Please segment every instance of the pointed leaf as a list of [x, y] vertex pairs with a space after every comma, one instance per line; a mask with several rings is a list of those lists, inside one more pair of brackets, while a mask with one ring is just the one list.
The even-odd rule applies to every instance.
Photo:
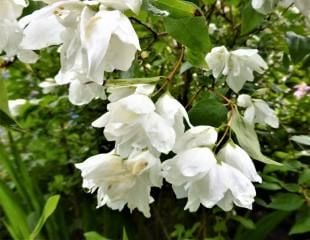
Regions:
[[35, 239], [37, 237], [44, 225], [47, 220], [53, 213], [56, 210], [60, 197], [59, 195], [55, 195], [51, 197], [50, 197], [45, 204], [42, 214], [35, 228], [31, 234], [29, 238], [31, 240]]
[[194, 51], [198, 51], [205, 54], [213, 47], [209, 38], [208, 27], [207, 23], [204, 17], [187, 17], [175, 19], [176, 18], [168, 18], [164, 19], [165, 29], [166, 27], [167, 32], [179, 42], [183, 44]]
[[231, 127], [235, 134], [240, 145], [252, 158], [265, 163], [270, 164], [281, 165], [281, 164], [269, 158], [262, 154], [258, 138], [255, 130], [253, 125], [252, 125], [242, 118], [237, 109], [236, 109], [232, 112]]

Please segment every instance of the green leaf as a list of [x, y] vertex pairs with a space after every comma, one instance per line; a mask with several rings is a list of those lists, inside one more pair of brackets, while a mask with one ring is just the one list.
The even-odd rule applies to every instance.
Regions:
[[292, 227], [289, 233], [290, 235], [295, 234], [300, 234], [308, 232], [310, 232], [310, 209], [309, 207], [305, 207], [299, 211], [296, 217], [296, 221], [294, 225]]
[[276, 183], [264, 182], [260, 184], [255, 187], [268, 190], [276, 191], [274, 190], [280, 190], [281, 188], [282, 187], [278, 184]]
[[203, 68], [207, 68], [207, 64], [205, 60], [205, 54], [203, 52], [199, 51], [195, 51], [188, 48], [185, 53], [185, 59], [192, 65], [196, 67]]
[[12, 233], [12, 237], [14, 238], [18, 236], [17, 240], [22, 239], [28, 239], [30, 232], [27, 222], [27, 218], [25, 212], [24, 212], [20, 203], [15, 197], [11, 190], [1, 181], [0, 182], [0, 205], [2, 208], [7, 219], [8, 219], [8, 223], [6, 224], [10, 233]]
[[[7, 94], [5, 85], [3, 80], [0, 76], [0, 111], [6, 113], [8, 115], [9, 115], [8, 102]], [[0, 119], [2, 118], [0, 115]]]
[[237, 215], [235, 216], [233, 216], [232, 219], [238, 222], [244, 226], [245, 228], [250, 229], [255, 229], [255, 225], [253, 221], [251, 219], [247, 218]]
[[310, 185], [310, 169], [308, 168], [304, 170], [300, 175], [298, 180], [298, 184], [305, 184]]
[[187, 1], [179, 0], [155, 0], [151, 1], [151, 4], [161, 10], [167, 11], [169, 14], [169, 16], [177, 18], [180, 17], [188, 17], [195, 16], [196, 13], [199, 9], [195, 4]]
[[227, 110], [225, 106], [215, 94], [210, 92], [205, 92], [202, 97], [193, 107], [189, 112], [190, 121], [195, 125], [210, 125], [216, 127], [220, 126], [222, 123], [226, 121], [227, 117]]
[[272, 197], [271, 203], [267, 206], [270, 208], [272, 208], [278, 210], [289, 211], [293, 211], [299, 209], [304, 203], [304, 198], [299, 195], [292, 193], [280, 193]]
[[254, 10], [251, 5], [250, 0], [244, 7], [242, 11], [241, 33], [243, 35], [249, 33], [256, 28], [261, 25], [264, 19], [264, 15], [261, 14]]
[[9, 112], [8, 105], [8, 101], [6, 88], [4, 82], [2, 78], [0, 76], [0, 125], [17, 130], [21, 130], [20, 126], [16, 123], [16, 122], [11, 116]]
[[96, 232], [92, 231], [90, 232], [88, 232], [84, 233], [84, 235], [86, 239], [87, 240], [108, 240], [108, 239], [102, 236]]
[[194, 51], [200, 52], [206, 54], [212, 47], [209, 37], [208, 30], [208, 26], [206, 21], [204, 17], [187, 17], [175, 19], [176, 18], [168, 18], [164, 19], [165, 27], [168, 33], [179, 42], [183, 44]]
[[310, 145], [310, 136], [306, 135], [300, 135], [298, 136], [293, 136], [289, 139], [291, 140], [301, 144], [308, 145]]
[[258, 138], [255, 130], [253, 125], [252, 125], [242, 118], [237, 109], [236, 109], [232, 112], [231, 127], [235, 134], [240, 145], [252, 158], [265, 163], [270, 164], [281, 165], [281, 164], [269, 158], [262, 154]]
[[270, 213], [261, 218], [257, 223], [256, 221], [256, 228], [252, 230], [248, 230], [241, 232], [239, 232], [237, 236], [235, 236], [234, 240], [248, 240], [246, 239], [257, 240], [268, 239], [268, 234], [274, 230], [284, 219], [286, 219], [290, 212], [280, 211], [276, 211], [271, 213]]
[[305, 59], [306, 56], [310, 54], [310, 37], [305, 37], [297, 34], [293, 32], [287, 32], [286, 36], [286, 40], [288, 44], [289, 50], [290, 55], [292, 60], [295, 64], [300, 62]]
[[123, 233], [122, 240], [129, 240], [127, 233], [125, 228], [123, 228]]
[[42, 214], [35, 228], [31, 234], [29, 238], [31, 240], [35, 239], [39, 234], [44, 225], [47, 220], [53, 213], [56, 210], [60, 197], [59, 195], [54, 195], [49, 198], [45, 204]]

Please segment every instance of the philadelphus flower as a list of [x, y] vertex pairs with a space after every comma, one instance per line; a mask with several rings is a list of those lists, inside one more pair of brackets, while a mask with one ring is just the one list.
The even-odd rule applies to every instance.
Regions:
[[251, 96], [244, 94], [240, 94], [237, 100], [237, 104], [238, 106], [246, 108], [244, 115], [245, 120], [253, 124], [255, 123], [259, 123], [264, 125], [268, 125], [274, 128], [278, 128], [279, 126], [279, 121], [275, 113], [268, 105], [265, 101], [258, 99], [252, 99]]
[[255, 167], [251, 159], [247, 153], [241, 148], [237, 145], [235, 144], [231, 141], [230, 141], [218, 152], [217, 157], [217, 159], [228, 164], [233, 167], [237, 169], [251, 181], [253, 182], [257, 182], [261, 183], [262, 181], [261, 177], [257, 174]]
[[[251, 208], [256, 194], [255, 189], [247, 175], [251, 176], [256, 181], [260, 181], [259, 176], [255, 175], [255, 168], [251, 165], [251, 161], [245, 152], [238, 150], [224, 149], [217, 158], [223, 160], [218, 164], [214, 154], [208, 146], [216, 144], [215, 131], [212, 127], [200, 126], [198, 130], [191, 129], [192, 133], [185, 133], [184, 138], [180, 140], [186, 143], [186, 139], [189, 139], [189, 144], [181, 144], [182, 148], [175, 150], [177, 154], [174, 158], [168, 160], [163, 163], [163, 174], [165, 178], [172, 186], [177, 198], [188, 198], [185, 208], [192, 212], [197, 211], [201, 203], [206, 208], [211, 208], [216, 205], [226, 211], [231, 210], [234, 204], [240, 207]], [[244, 167], [235, 162], [239, 158], [243, 158], [241, 161], [247, 165]], [[203, 132], [203, 136], [199, 141], [195, 141], [195, 137], [199, 136], [199, 132]], [[244, 175], [242, 171], [252, 170], [250, 174]], [[228, 150], [233, 155], [226, 156]]]
[[218, 78], [222, 75], [226, 76], [226, 81], [229, 87], [235, 92], [239, 92], [242, 88], [246, 81], [253, 81], [254, 79], [253, 70], [259, 73], [263, 73], [266, 68], [267, 70], [267, 65], [258, 53], [258, 49], [240, 49], [229, 52], [224, 46], [213, 48], [210, 53], [207, 54], [205, 59], [215, 78]]
[[[72, 103], [78, 105], [88, 104], [94, 98], [105, 98], [104, 89], [102, 85], [104, 81], [104, 72], [111, 72], [117, 70], [127, 71], [130, 67], [135, 56], [136, 51], [140, 49], [139, 40], [128, 18], [121, 12], [117, 10], [106, 10], [106, 8], [101, 6], [98, 12], [93, 11], [88, 5], [98, 4], [98, 1], [88, 1], [82, 2], [75, 0], [57, 1], [41, 9], [22, 19], [20, 23], [24, 28], [24, 38], [21, 46], [27, 49], [41, 49], [53, 45], [61, 45], [59, 49], [61, 57], [61, 68], [55, 79], [58, 84], [70, 84], [69, 93], [69, 98]], [[123, 1], [126, 7], [127, 1]]]
[[156, 151], [164, 153], [168, 153], [172, 148], [175, 143], [175, 138], [176, 138], [174, 130], [165, 119], [155, 112], [155, 105], [148, 96], [141, 94], [133, 94], [107, 105], [108, 112], [92, 123], [93, 127], [105, 127], [104, 133], [107, 140], [116, 142], [116, 152], [122, 156], [127, 156], [135, 149], [141, 150], [147, 148], [155, 153]]
[[179, 153], [186, 149], [189, 149], [197, 147], [207, 147], [212, 148], [216, 142], [217, 140], [218, 134], [214, 127], [208, 126], [195, 126], [197, 127], [193, 127], [188, 130], [177, 140], [173, 150], [175, 153]]
[[16, 19], [21, 15], [23, 8], [27, 6], [26, 2], [23, 0], [1, 0], [0, 17], [0, 30], [1, 34], [0, 43], [0, 55], [4, 51], [8, 58], [12, 58], [16, 55], [22, 61], [28, 63], [34, 63], [37, 59], [37, 55], [33, 52], [19, 47], [23, 37], [22, 29], [20, 28]]
[[176, 135], [177, 138], [183, 134], [185, 130], [184, 122], [184, 118], [185, 119], [188, 125], [191, 126], [187, 112], [181, 103], [180, 103], [168, 93], [166, 93], [160, 97], [156, 103], [156, 112], [160, 115], [174, 128]]
[[80, 168], [83, 179], [83, 187], [90, 190], [91, 194], [97, 190], [98, 207], [106, 205], [111, 208], [114, 209], [122, 210], [126, 204], [131, 211], [136, 208], [143, 213], [146, 217], [150, 217], [150, 209], [149, 204], [154, 201], [150, 194], [151, 187], [160, 187], [162, 183], [162, 177], [160, 173], [160, 160], [147, 151], [137, 152], [131, 154], [128, 159], [124, 159], [112, 152], [105, 154], [100, 154], [89, 158], [85, 161], [75, 165], [79, 170]]

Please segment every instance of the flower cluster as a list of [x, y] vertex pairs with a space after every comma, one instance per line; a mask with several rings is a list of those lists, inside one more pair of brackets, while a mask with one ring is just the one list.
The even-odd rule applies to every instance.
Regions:
[[212, 71], [213, 75], [216, 79], [222, 75], [226, 76], [226, 81], [228, 85], [233, 91], [237, 93], [241, 90], [244, 85], [246, 81], [253, 81], [254, 79], [253, 70], [259, 73], [263, 73], [266, 68], [267, 70], [267, 65], [263, 59], [258, 55], [258, 50], [254, 49], [240, 49], [229, 52], [224, 46], [213, 48], [210, 53], [207, 54], [205, 59], [209, 67]]
[[[199, 126], [193, 127], [190, 123], [186, 111], [182, 105], [168, 93], [164, 94], [154, 104], [149, 95], [152, 93], [152, 86], [148, 85], [131, 86], [109, 89], [110, 94], [109, 98], [111, 102], [107, 106], [108, 112], [93, 122], [93, 127], [104, 127], [104, 134], [107, 140], [115, 141], [115, 148], [111, 153], [98, 155], [91, 157], [84, 162], [75, 166], [81, 170], [84, 179], [83, 186], [93, 192], [97, 189], [98, 207], [106, 205], [112, 208], [122, 210], [126, 202], [131, 210], [135, 208], [143, 212], [146, 217], [150, 216], [149, 204], [154, 200], [150, 195], [151, 187], [160, 187], [163, 177], [171, 184], [178, 199], [188, 197], [188, 202], [184, 208], [195, 212], [201, 204], [209, 208], [217, 205], [227, 212], [232, 209], [233, 204], [242, 207], [251, 208], [255, 195], [255, 188], [251, 182], [261, 182], [252, 161], [246, 152], [232, 142], [228, 142], [215, 156], [214, 149], [218, 135], [217, 130], [210, 126]], [[169, 153], [171, 151], [175, 152], [176, 156], [161, 163], [159, 159], [160, 155]], [[137, 201], [137, 192], [142, 196]], [[189, 129], [185, 131], [185, 122]]]
[[104, 79], [104, 72], [111, 72], [115, 70], [128, 70], [135, 56], [136, 51], [140, 49], [139, 40], [128, 18], [124, 15], [122, 11], [129, 9], [137, 13], [142, 2], [140, 0], [128, 1], [109, 1], [105, 0], [97, 1], [81, 1], [77, 0], [53, 1], [45, 1], [48, 5], [17, 21], [16, 19], [20, 16], [22, 8], [26, 6], [26, 2], [22, 1], [17, 1], [5, 0], [0, 12], [0, 27], [6, 35], [0, 42], [0, 52], [5, 51], [8, 57], [18, 56], [21, 61], [28, 62], [36, 62], [37, 56], [32, 50], [39, 50], [50, 46], [59, 45], [59, 49], [61, 60], [61, 69], [55, 78], [58, 85], [70, 84], [69, 91], [69, 99], [73, 104], [80, 105], [88, 103], [95, 98], [105, 98], [105, 92], [102, 86]]

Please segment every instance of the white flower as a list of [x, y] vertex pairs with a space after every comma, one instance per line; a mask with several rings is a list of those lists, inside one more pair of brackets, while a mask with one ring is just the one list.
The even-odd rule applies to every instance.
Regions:
[[42, 49], [53, 45], [57, 45], [61, 44], [65, 41], [62, 37], [67, 27], [76, 28], [79, 21], [79, 19], [83, 6], [80, 1], [76, 0], [64, 0], [62, 1], [58, 1], [33, 12], [33, 13], [22, 18], [19, 22], [21, 27], [24, 28], [24, 36], [23, 40], [21, 44], [23, 48], [27, 49], [36, 50]]
[[23, 8], [27, 6], [26, 2], [23, 0], [1, 0], [0, 17], [0, 31], [2, 35], [0, 39], [0, 55], [3, 51], [6, 53], [6, 57], [10, 59], [16, 56], [22, 61], [28, 63], [33, 63], [37, 60], [37, 56], [34, 52], [27, 50], [23, 49], [20, 45], [23, 37], [22, 29], [20, 28], [18, 23], [16, 19], [21, 15]]
[[131, 153], [133, 149], [142, 149], [147, 148], [150, 150], [156, 151], [164, 153], [168, 153], [172, 148], [175, 142], [175, 133], [172, 127], [159, 114], [155, 112], [155, 106], [151, 99], [148, 96], [140, 94], [134, 94], [108, 104], [108, 112], [92, 123], [93, 127], [105, 127], [104, 132], [107, 139], [111, 141], [116, 141], [116, 149], [117, 153], [123, 156], [127, 156]]
[[9, 110], [12, 116], [15, 117], [19, 115], [20, 113], [21, 108], [27, 103], [27, 100], [23, 99], [17, 99], [13, 100], [9, 100], [8, 103]]
[[252, 160], [251, 159], [247, 153], [241, 148], [237, 145], [232, 142], [228, 142], [218, 153], [217, 155], [217, 159], [228, 164], [233, 167], [237, 169], [251, 181], [253, 182], [257, 182], [261, 183], [262, 181], [261, 177], [257, 174], [255, 167]]
[[95, 98], [106, 99], [105, 88], [102, 86], [94, 82], [84, 83], [81, 81], [77, 80], [73, 80], [70, 84], [69, 91], [69, 99], [72, 104], [77, 105], [83, 105], [88, 103]]
[[163, 163], [163, 174], [166, 180], [171, 183], [177, 198], [182, 198], [187, 197], [188, 199], [185, 209], [189, 209], [190, 212], [196, 212], [201, 204], [209, 209], [217, 205], [225, 211], [230, 211], [234, 204], [240, 207], [251, 208], [256, 194], [255, 189], [250, 180], [246, 177], [237, 169], [223, 162], [221, 164], [217, 163], [214, 155], [210, 149], [205, 147], [206, 148], [194, 148], [183, 152], [168, 160]]
[[192, 126], [189, 120], [188, 114], [182, 104], [180, 103], [168, 93], [166, 93], [160, 97], [156, 103], [156, 112], [166, 120], [174, 129], [176, 133], [177, 138], [183, 134], [185, 130], [184, 121], [185, 120], [189, 126]]
[[280, 0], [252, 0], [252, 7], [257, 11], [263, 14], [267, 14], [273, 11], [274, 9], [277, 5], [279, 1]]
[[245, 120], [253, 124], [255, 123], [259, 123], [264, 125], [268, 125], [274, 128], [278, 128], [279, 126], [279, 121], [275, 113], [268, 105], [265, 101], [258, 99], [253, 99], [248, 95], [244, 94], [240, 94], [237, 100], [237, 102], [238, 106], [246, 108], [244, 115]]
[[[234, 204], [240, 207], [251, 208], [255, 195], [255, 189], [250, 180], [259, 181], [261, 180], [257, 174], [254, 166], [251, 160], [243, 150], [238, 148], [231, 149], [226, 147], [222, 149], [216, 159], [215, 155], [210, 148], [217, 142], [217, 132], [213, 127], [205, 126], [199, 126], [186, 131], [184, 135], [179, 139], [173, 151], [178, 154], [173, 158], [165, 161], [162, 165], [164, 178], [171, 184], [177, 198], [187, 198], [188, 200], [185, 209], [189, 209], [192, 212], [197, 211], [201, 203], [206, 208], [211, 208], [216, 205], [226, 211], [231, 210]], [[236, 162], [239, 157], [241, 162]], [[223, 160], [219, 164], [217, 160]]]
[[254, 79], [253, 70], [259, 73], [263, 73], [266, 68], [267, 70], [267, 65], [257, 52], [259, 52], [255, 49], [239, 49], [234, 51], [228, 52], [224, 46], [213, 48], [210, 53], [207, 54], [205, 59], [209, 67], [212, 71], [214, 77], [217, 78], [222, 75], [226, 76], [226, 81], [229, 87], [235, 92], [239, 92], [242, 88], [246, 81], [253, 81]]
[[81, 35], [81, 42], [82, 46], [86, 51], [88, 66], [88, 73], [89, 78], [97, 82], [102, 79], [104, 71], [112, 72], [116, 69], [126, 71], [129, 69], [135, 57], [136, 50], [140, 50], [139, 40], [129, 20], [125, 15], [118, 11], [111, 11], [101, 10], [92, 17], [87, 20], [89, 21], [82, 22]]
[[151, 187], [161, 187], [162, 179], [160, 172], [160, 160], [147, 151], [130, 154], [128, 159], [124, 160], [113, 152], [105, 154], [100, 154], [89, 158], [82, 163], [76, 164], [76, 167], [81, 170], [81, 174], [83, 178], [83, 187], [89, 189], [91, 193], [95, 192], [97, 190], [98, 207], [106, 205], [111, 208], [121, 210], [122, 210], [126, 203], [131, 211], [136, 208], [143, 213], [146, 217], [150, 217], [150, 209], [149, 204], [154, 201], [150, 195]]
[[1, 0], [0, 16], [0, 20], [4, 19], [11, 20], [16, 20], [21, 15], [23, 8], [27, 6], [27, 2], [26, 4], [25, 0]]
[[123, 11], [129, 9], [137, 14], [139, 12], [142, 2], [142, 0], [116, 0], [118, 1], [112, 0], [97, 0], [101, 3], [106, 7], [112, 8], [114, 9]]
[[214, 127], [208, 126], [195, 126], [186, 131], [182, 136], [178, 138], [174, 147], [173, 150], [175, 153], [179, 153], [186, 150], [198, 147], [213, 147], [217, 140], [218, 134]]
[[[75, 0], [68, 1], [58, 1], [41, 9], [22, 19], [20, 22], [24, 29], [24, 37], [21, 45], [26, 49], [41, 49], [53, 45], [61, 45], [59, 49], [61, 56], [61, 68], [55, 79], [58, 84], [70, 84], [69, 94], [69, 98], [72, 103], [78, 105], [87, 104], [94, 98], [102, 98], [102, 85], [104, 81], [104, 72], [110, 72], [116, 69], [124, 71], [129, 69], [135, 56], [136, 51], [140, 49], [138, 38], [128, 18], [119, 11], [109, 11], [102, 9], [97, 12], [93, 11], [88, 5], [93, 2], [82, 2]], [[85, 96], [82, 94], [85, 90]]]

